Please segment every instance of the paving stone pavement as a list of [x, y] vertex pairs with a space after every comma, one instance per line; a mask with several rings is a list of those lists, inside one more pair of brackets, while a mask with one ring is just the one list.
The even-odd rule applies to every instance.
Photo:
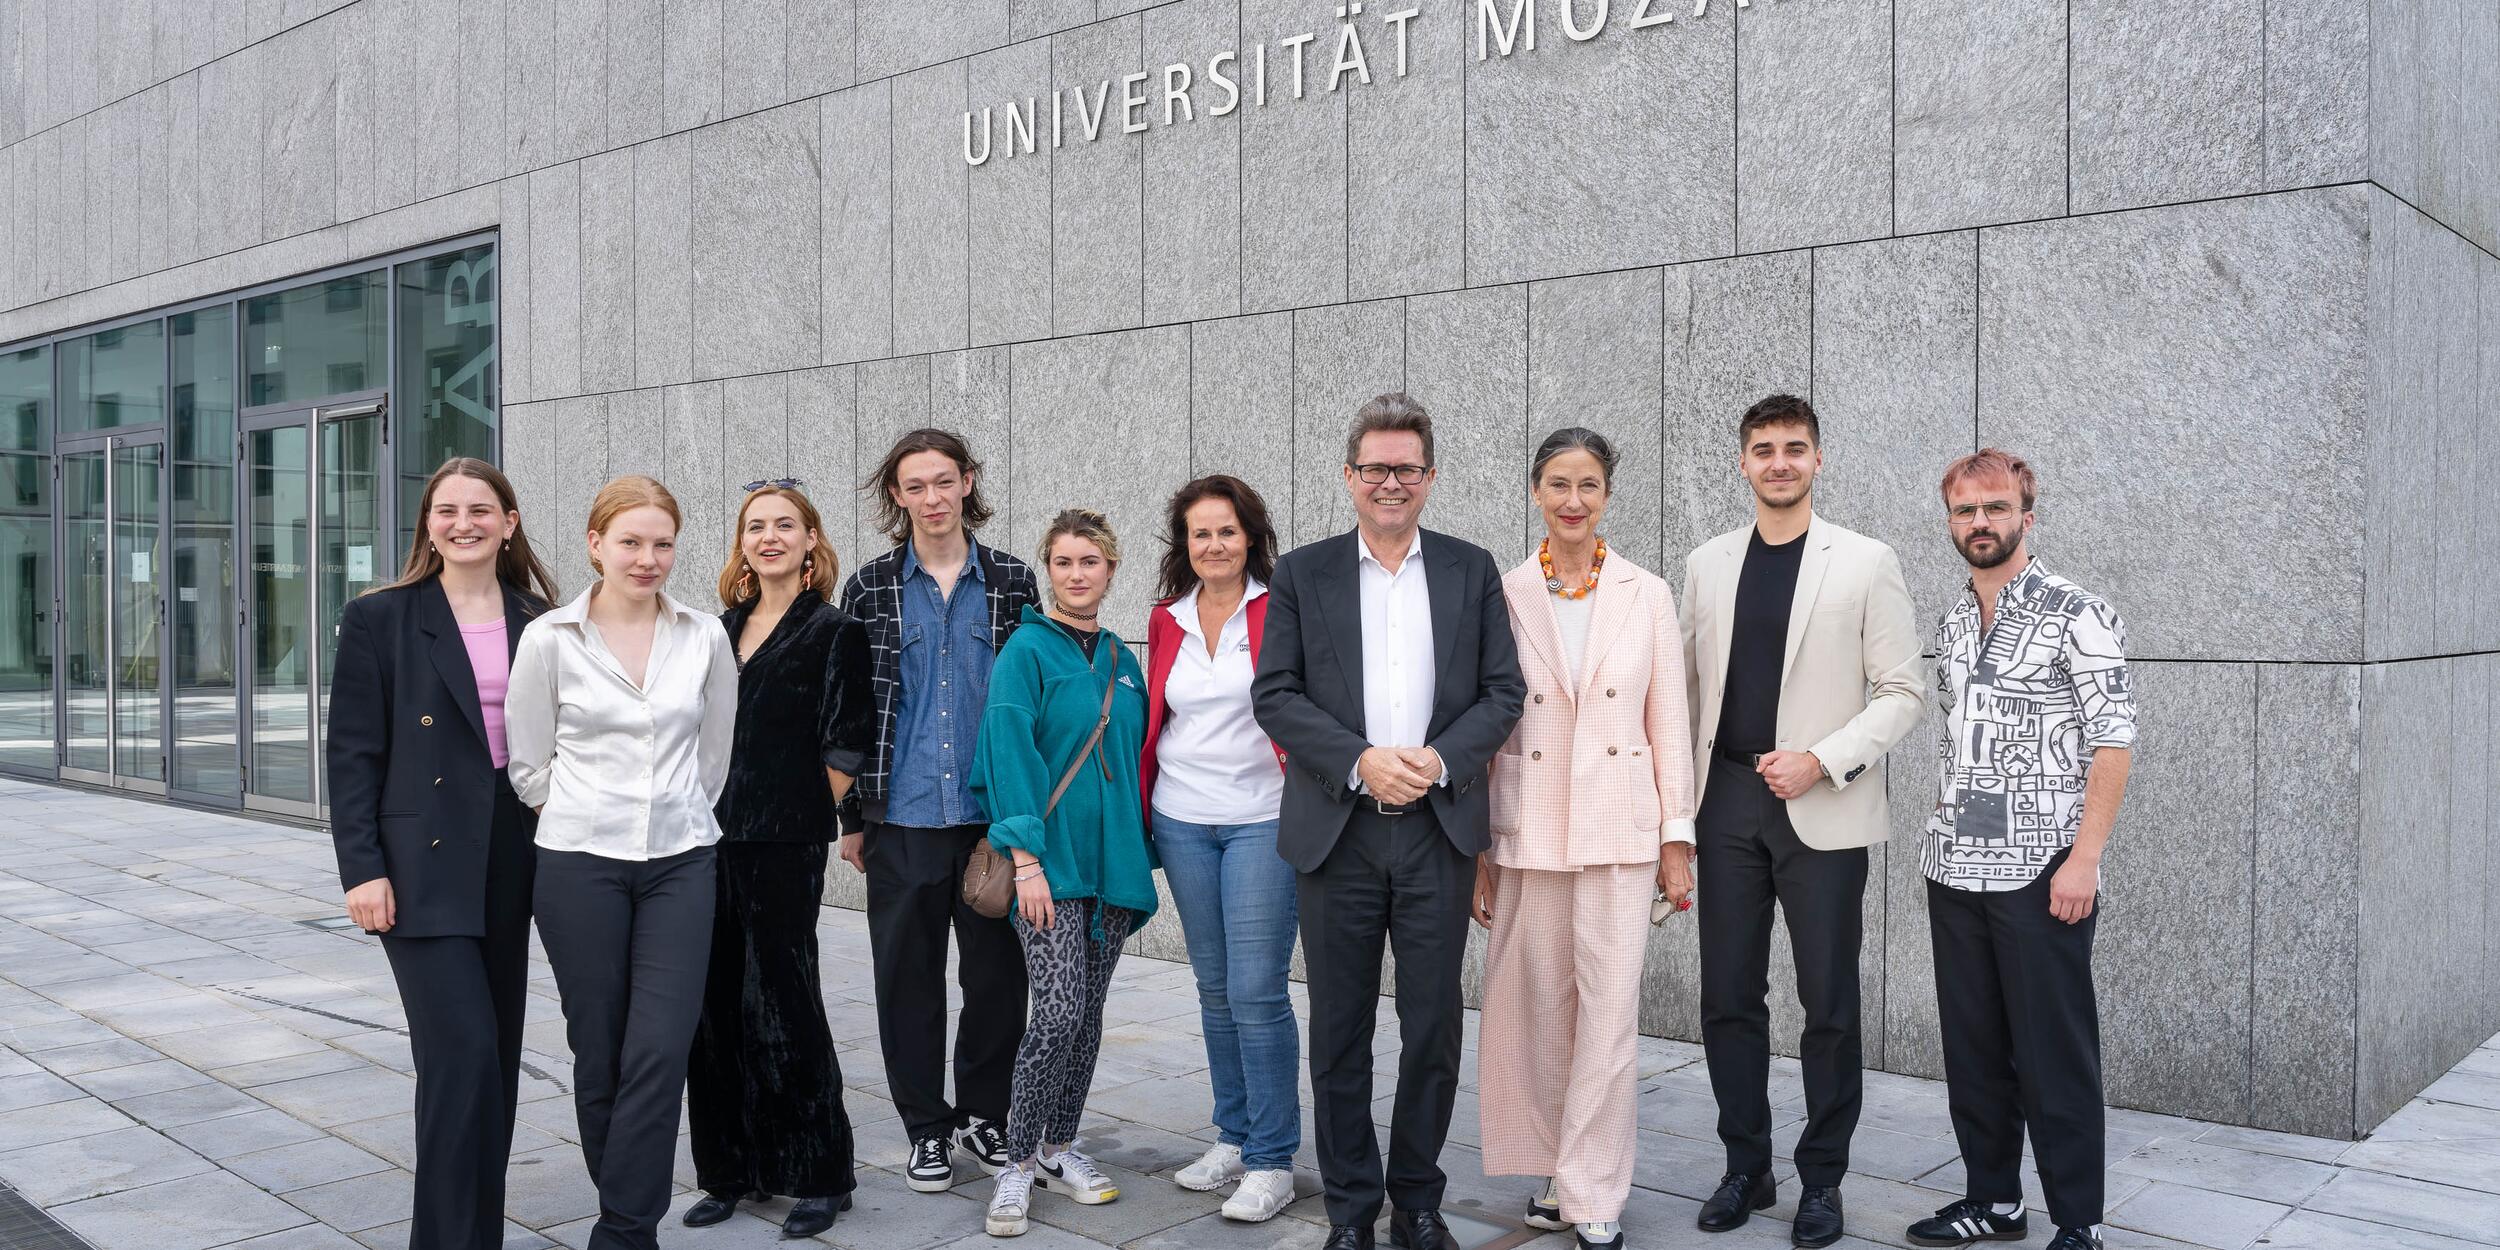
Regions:
[[[409, 1058], [402, 1011], [379, 945], [343, 924], [327, 837], [313, 831], [0, 778], [0, 1179], [101, 1250], [398, 1250], [406, 1241], [412, 1163]], [[2111, 1112], [2110, 1247], [2454, 1248], [2500, 1244], [2500, 1038], [2493, 1039], [2361, 1143], [2315, 1139], [2127, 1111]], [[1317, 1247], [1325, 1225], [1307, 1144], [1297, 1172], [1303, 1197], [1270, 1225], [1231, 1225], [1215, 1214], [1221, 1196], [1183, 1192], [1167, 1178], [1213, 1139], [1192, 982], [1186, 965], [1133, 957], [1122, 963], [1083, 1139], [1124, 1187], [1118, 1203], [1083, 1209], [1042, 1196], [1025, 1250]], [[966, 1175], [950, 1195], [913, 1194], [899, 1179], [906, 1144], [882, 1079], [862, 917], [827, 908], [820, 928], [827, 1009], [836, 1031], [862, 1158], [857, 1204], [821, 1241], [848, 1250], [978, 1247], [989, 1179]], [[1691, 1228], [1698, 1204], [1722, 1169], [1698, 1047], [1645, 1038], [1639, 1104], [1641, 1148], [1626, 1226], [1632, 1246], [1786, 1247], [1795, 1186], [1783, 1164], [1781, 1203], [1741, 1231], [1709, 1239]], [[506, 1250], [582, 1246], [596, 1208], [575, 1144], [567, 1051], [552, 978], [534, 958], [521, 1110], [510, 1171]], [[1939, 1083], [1872, 1072], [1846, 1196], [1853, 1248], [1902, 1244], [1905, 1224], [1958, 1196], [1961, 1176]], [[1533, 1182], [1482, 1175], [1475, 1120], [1470, 1012], [1467, 1074], [1448, 1150], [1449, 1211], [1510, 1231]], [[786, 1202], [775, 1200], [706, 1231], [665, 1225], [664, 1246], [730, 1250], [774, 1244]], [[1803, 1092], [1794, 1062], [1777, 1061], [1773, 1081], [1783, 1151], [1799, 1129]], [[1385, 1096], [1396, 1058], [1394, 1003], [1383, 1000], [1378, 1053]], [[1566, 1250], [1565, 1234], [1528, 1242], [1523, 1231], [1503, 1242]], [[692, 1182], [681, 1142], [677, 1183]]]

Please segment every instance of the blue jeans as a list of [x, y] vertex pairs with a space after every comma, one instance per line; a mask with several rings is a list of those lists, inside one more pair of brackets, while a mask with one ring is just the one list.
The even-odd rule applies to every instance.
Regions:
[[1290, 1168], [1301, 1139], [1297, 1087], [1300, 1053], [1297, 1025], [1287, 993], [1288, 970], [1297, 932], [1296, 874], [1276, 851], [1277, 820], [1214, 827], [1154, 815], [1155, 844], [1177, 905], [1197, 985], [1214, 1095], [1213, 1118], [1222, 1142], [1240, 1146], [1246, 1167], [1253, 1170]]

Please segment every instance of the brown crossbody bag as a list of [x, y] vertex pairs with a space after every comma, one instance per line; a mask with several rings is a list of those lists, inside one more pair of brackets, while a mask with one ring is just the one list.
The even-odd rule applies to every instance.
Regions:
[[[985, 918], [1005, 918], [1015, 898], [1015, 867], [1011, 857], [1001, 854], [986, 836], [976, 842], [962, 880], [962, 900]], [[1097, 749], [1111, 717], [1118, 670], [1115, 656], [1112, 680], [1107, 680], [1103, 705], [1090, 737], [1051, 792], [1042, 818], [1046, 821], [1085, 762]]]

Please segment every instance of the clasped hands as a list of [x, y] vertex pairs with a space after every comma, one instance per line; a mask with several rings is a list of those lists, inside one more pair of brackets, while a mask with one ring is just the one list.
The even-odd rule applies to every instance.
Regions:
[[1367, 748], [1358, 759], [1357, 775], [1372, 797], [1385, 804], [1401, 805], [1421, 799], [1446, 772], [1443, 761], [1432, 747], [1375, 747]]

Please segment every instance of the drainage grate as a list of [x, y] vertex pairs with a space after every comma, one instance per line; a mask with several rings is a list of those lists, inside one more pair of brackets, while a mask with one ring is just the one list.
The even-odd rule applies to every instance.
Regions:
[[87, 1243], [4, 1182], [0, 1182], [0, 1246], [12, 1250], [92, 1250]]

